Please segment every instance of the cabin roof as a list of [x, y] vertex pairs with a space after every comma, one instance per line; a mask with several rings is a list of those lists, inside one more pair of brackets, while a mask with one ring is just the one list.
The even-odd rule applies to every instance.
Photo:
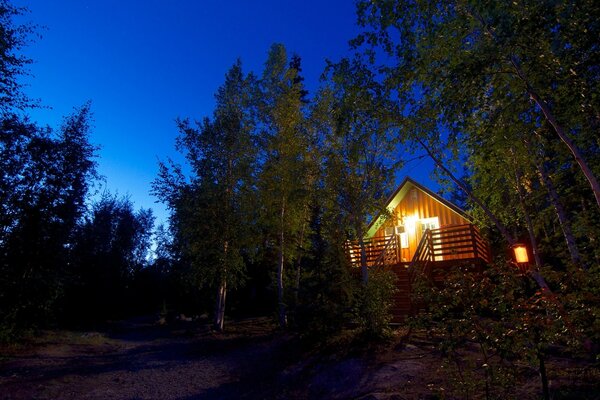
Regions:
[[[412, 187], [417, 188], [432, 198], [461, 216], [470, 222], [472, 219], [466, 212], [454, 204], [440, 196], [424, 186], [415, 181], [411, 177], [406, 177], [386, 202], [386, 210], [393, 211], [409, 192]], [[377, 230], [382, 226], [385, 221], [385, 215], [379, 214], [371, 221], [367, 228], [367, 232], [366, 237], [373, 237]]]

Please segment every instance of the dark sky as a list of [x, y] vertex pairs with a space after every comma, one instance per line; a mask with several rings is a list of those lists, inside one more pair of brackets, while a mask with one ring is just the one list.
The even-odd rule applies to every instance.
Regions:
[[[301, 1], [251, 0], [220, 1], [212, 0], [13, 0], [16, 5], [28, 7], [31, 11], [24, 19], [44, 27], [38, 30], [43, 36], [24, 50], [36, 63], [31, 67], [32, 76], [27, 93], [51, 109], [34, 110], [30, 113], [35, 121], [55, 127], [59, 126], [63, 116], [72, 112], [73, 108], [91, 99], [95, 120], [92, 141], [100, 146], [99, 170], [106, 178], [106, 189], [124, 195], [128, 194], [137, 207], [153, 207], [159, 222], [166, 220], [166, 212], [149, 193], [150, 183], [156, 176], [158, 159], [177, 158], [174, 143], [177, 132], [174, 122], [175, 117], [191, 117], [197, 119], [211, 115], [214, 102], [214, 93], [223, 81], [224, 75], [237, 58], [241, 59], [245, 70], [260, 73], [271, 43], [284, 43], [288, 50], [301, 56], [306, 84], [311, 93], [315, 91], [326, 59], [336, 60], [349, 54], [347, 42], [357, 34], [354, 0], [305, 0]], [[420, 171], [425, 165], [419, 163], [406, 172], [423, 181], [428, 176]]]

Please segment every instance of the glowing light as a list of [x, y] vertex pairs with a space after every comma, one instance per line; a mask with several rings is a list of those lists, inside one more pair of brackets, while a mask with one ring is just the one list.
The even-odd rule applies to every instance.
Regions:
[[516, 244], [512, 246], [516, 262], [520, 264], [525, 264], [529, 262], [527, 247], [523, 244]]
[[408, 234], [405, 232], [404, 232], [400, 234], [400, 236], [401, 248], [404, 249], [409, 248]]
[[416, 223], [418, 219], [418, 215], [416, 214], [412, 216], [408, 216], [404, 218], [404, 223], [407, 233], [409, 232], [413, 235], [415, 233]]

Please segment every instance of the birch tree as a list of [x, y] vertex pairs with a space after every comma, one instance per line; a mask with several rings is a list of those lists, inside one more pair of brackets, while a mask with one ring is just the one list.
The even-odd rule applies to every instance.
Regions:
[[286, 285], [285, 272], [292, 262], [300, 257], [300, 247], [307, 230], [309, 220], [308, 205], [310, 198], [310, 174], [309, 141], [305, 120], [306, 93], [302, 83], [300, 60], [296, 55], [289, 59], [285, 47], [279, 43], [271, 47], [260, 84], [261, 148], [261, 157], [263, 161], [259, 178], [259, 186], [261, 206], [261, 221], [276, 254], [276, 276], [278, 311], [278, 320], [281, 327], [287, 326], [287, 307], [284, 293]]
[[332, 197], [329, 207], [332, 214], [339, 213], [339, 219], [347, 230], [347, 237], [342, 239], [358, 240], [361, 250], [361, 270], [362, 280], [365, 285], [368, 279], [364, 239], [369, 218], [381, 211], [383, 201], [390, 191], [395, 163], [389, 162], [395, 144], [388, 134], [385, 111], [386, 107], [382, 102], [381, 89], [373, 75], [359, 59], [350, 60], [344, 59], [338, 63], [330, 66], [328, 79], [318, 95], [314, 118], [318, 119], [324, 143], [325, 186]]
[[180, 168], [170, 168], [162, 163], [160, 176], [154, 185], [154, 190], [169, 206], [173, 212], [171, 224], [184, 254], [197, 272], [198, 284], [212, 288], [215, 292], [214, 326], [219, 331], [223, 330], [228, 290], [235, 288], [243, 282], [245, 268], [244, 257], [246, 249], [251, 248], [253, 219], [247, 210], [251, 208], [253, 192], [253, 174], [256, 154], [253, 143], [254, 116], [252, 107], [254, 84], [253, 76], [244, 74], [239, 60], [226, 74], [225, 81], [216, 94], [216, 106], [212, 117], [193, 123], [187, 119], [177, 121], [180, 132], [177, 143], [179, 150], [185, 154], [191, 168], [191, 177], [187, 182]]

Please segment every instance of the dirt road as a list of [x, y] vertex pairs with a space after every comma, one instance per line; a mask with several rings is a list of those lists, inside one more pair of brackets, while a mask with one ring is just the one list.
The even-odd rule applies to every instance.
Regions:
[[[27, 399], [209, 399], [297, 399], [301, 400], [330, 399], [391, 400], [426, 399], [462, 399], [469, 393], [469, 398], [480, 398], [482, 380], [475, 375], [469, 383], [472, 387], [452, 384], [452, 370], [444, 369], [442, 355], [430, 341], [413, 333], [408, 341], [398, 341], [369, 348], [338, 344], [334, 352], [311, 349], [290, 335], [277, 332], [267, 318], [245, 320], [229, 324], [226, 333], [217, 334], [200, 322], [176, 322], [167, 326], [158, 326], [152, 318], [141, 318], [112, 325], [101, 332], [47, 332], [27, 344], [14, 347], [0, 347], [0, 400]], [[547, 362], [552, 392], [559, 399], [600, 399], [600, 371], [596, 363], [557, 356]], [[494, 394], [494, 398], [540, 399], [539, 379], [536, 370], [524, 365], [519, 367], [517, 383]], [[477, 348], [464, 348], [465, 360], [474, 365], [481, 365]]]
[[209, 329], [201, 325], [180, 323], [173, 327], [159, 327], [146, 318], [113, 327], [110, 333], [94, 333], [50, 335], [41, 342], [28, 349], [21, 349], [5, 356], [0, 366], [0, 398], [5, 399], [196, 399], [259, 398], [270, 389], [261, 384], [272, 375], [278, 366], [282, 349], [286, 344], [285, 336], [274, 338], [267, 322], [250, 321], [246, 324], [236, 324], [235, 331], [220, 335], [211, 333]]

